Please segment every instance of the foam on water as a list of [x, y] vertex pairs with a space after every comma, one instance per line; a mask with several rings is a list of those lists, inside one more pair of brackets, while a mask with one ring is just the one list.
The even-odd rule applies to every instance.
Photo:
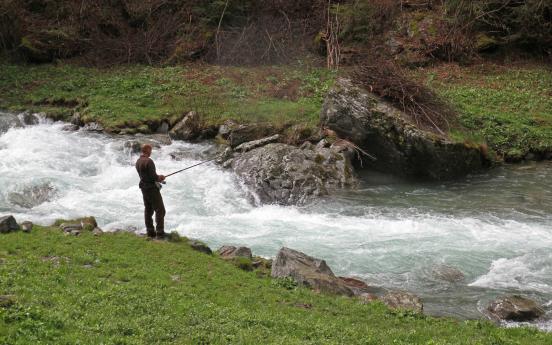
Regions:
[[[477, 308], [500, 294], [514, 292], [525, 293], [543, 303], [552, 300], [552, 189], [545, 180], [552, 178], [552, 164], [522, 170], [513, 168], [444, 185], [403, 183], [374, 176], [365, 177], [369, 182], [359, 191], [342, 194], [304, 207], [252, 206], [234, 175], [213, 164], [206, 164], [170, 178], [162, 193], [167, 208], [166, 227], [187, 236], [201, 239], [214, 247], [224, 244], [249, 245], [256, 254], [273, 258], [280, 246], [288, 246], [327, 260], [336, 274], [358, 276], [373, 284], [414, 291], [424, 297], [426, 309], [433, 314], [467, 317], [482, 317]], [[20, 221], [28, 219], [40, 223], [51, 223], [57, 218], [71, 218], [86, 215], [95, 215], [103, 229], [109, 230], [132, 227], [143, 229], [143, 207], [134, 164], [137, 157], [125, 152], [123, 139], [82, 132], [63, 132], [61, 124], [43, 123], [39, 125], [10, 130], [0, 137], [0, 213], [11, 213]], [[209, 145], [177, 142], [154, 152], [153, 156], [159, 173], [167, 173], [198, 162], [201, 153], [209, 149]], [[7, 194], [47, 182], [56, 189], [55, 199], [30, 209], [26, 209], [10, 204]], [[431, 268], [439, 264], [454, 266], [466, 273], [466, 283], [450, 284], [434, 278]], [[173, 152], [185, 152], [191, 158], [177, 161], [170, 157]], [[550, 323], [540, 322], [542, 329], [552, 328]]]

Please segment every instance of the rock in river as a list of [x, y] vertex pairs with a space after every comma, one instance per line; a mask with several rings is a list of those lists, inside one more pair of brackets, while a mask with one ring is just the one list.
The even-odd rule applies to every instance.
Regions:
[[2, 134], [6, 132], [11, 128], [22, 127], [21, 121], [20, 120], [17, 115], [9, 113], [1, 112], [0, 113], [0, 134]]
[[275, 260], [272, 264], [271, 276], [275, 278], [282, 278], [291, 277], [299, 284], [322, 292], [340, 295], [353, 296], [353, 292], [343, 281], [336, 277], [324, 260], [314, 258], [300, 252], [285, 247], [280, 249]]
[[517, 321], [530, 321], [544, 315], [544, 310], [534, 301], [518, 295], [514, 295], [510, 296], [503, 296], [490, 303], [487, 310], [492, 318], [500, 320]]
[[318, 196], [328, 195], [332, 189], [355, 186], [357, 181], [354, 175], [353, 169], [347, 154], [343, 152], [339, 152], [330, 148], [299, 148], [291, 145], [274, 143], [248, 151], [235, 157], [231, 163], [232, 168], [242, 180], [253, 192], [256, 199], [261, 203], [289, 205], [294, 204], [303, 204]]
[[399, 175], [439, 180], [458, 177], [487, 167], [490, 163], [481, 147], [458, 142], [453, 142], [447, 138], [419, 128], [410, 121], [408, 116], [398, 109], [371, 93], [355, 85], [348, 79], [339, 79], [326, 98], [321, 115], [321, 124], [334, 131], [341, 138], [349, 140], [377, 158], [374, 162], [366, 162], [366, 166], [374, 169]]
[[12, 204], [17, 205], [24, 208], [32, 208], [37, 206], [43, 203], [51, 200], [55, 195], [55, 189], [52, 185], [48, 183], [43, 184], [29, 187], [24, 189], [20, 192], [12, 192], [8, 194], [8, 199]]

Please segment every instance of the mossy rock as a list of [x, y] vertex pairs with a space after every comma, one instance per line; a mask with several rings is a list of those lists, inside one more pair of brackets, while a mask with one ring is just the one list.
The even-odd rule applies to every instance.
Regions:
[[51, 62], [57, 58], [66, 58], [76, 55], [81, 49], [76, 34], [72, 33], [69, 29], [58, 28], [56, 29], [49, 29], [36, 32], [32, 32], [27, 35], [22, 37], [18, 50], [28, 61], [39, 63]]
[[230, 262], [231, 262], [237, 267], [243, 270], [248, 271], [253, 271], [253, 263], [251, 259], [243, 257], [236, 257], [230, 260]]

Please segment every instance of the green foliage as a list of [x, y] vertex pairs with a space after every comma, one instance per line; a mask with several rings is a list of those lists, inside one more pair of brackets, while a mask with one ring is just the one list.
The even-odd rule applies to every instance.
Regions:
[[552, 48], [552, 2], [543, 0], [523, 0], [519, 1], [485, 0], [474, 1], [470, 0], [446, 0], [445, 4], [448, 15], [456, 22], [457, 27], [474, 31], [482, 32], [502, 40], [506, 43], [528, 44], [539, 49], [545, 50]]
[[325, 296], [291, 285], [291, 281], [258, 278], [255, 273], [236, 269], [232, 264], [211, 256], [199, 254], [184, 244], [147, 240], [128, 233], [107, 234], [97, 237], [85, 232], [79, 237], [65, 237], [61, 232], [37, 226], [32, 234], [14, 233], [2, 235], [0, 243], [0, 294], [15, 295], [15, 303], [0, 307], [0, 344], [20, 345], [35, 344], [379, 344], [497, 344], [540, 345], [551, 344], [552, 335], [526, 328], [500, 329], [485, 321], [460, 321], [417, 316], [406, 313], [392, 313], [380, 303], [363, 304], [354, 299]]
[[356, 0], [337, 4], [332, 6], [332, 15], [336, 16], [341, 24], [340, 37], [347, 42], [369, 42], [375, 39], [391, 26], [395, 17], [398, 13], [400, 8], [399, 2], [394, 0]]
[[457, 139], [474, 139], [478, 142], [482, 139], [487, 142], [491, 149], [507, 159], [514, 160], [525, 157], [529, 152], [538, 153], [552, 152], [552, 72], [548, 69], [541, 67], [512, 67], [508, 68], [494, 67], [480, 68], [476, 66], [471, 68], [463, 68], [456, 72], [453, 68], [446, 72], [438, 70], [439, 77], [434, 73], [429, 73], [428, 82], [431, 87], [443, 97], [456, 106], [461, 112], [460, 121], [468, 131], [461, 130], [454, 133]]
[[[198, 111], [208, 124], [218, 124], [228, 119], [246, 122], [269, 122], [279, 125], [286, 123], [305, 123], [316, 126], [324, 95], [334, 80], [334, 74], [320, 68], [304, 67], [272, 67], [246, 68], [208, 66], [160, 67], [129, 66], [111, 69], [99, 69], [62, 65], [23, 66], [1, 64], [2, 72], [0, 76], [0, 108], [42, 111], [67, 119], [75, 110], [80, 112], [84, 120], [99, 122], [109, 129], [135, 127], [147, 122], [173, 118], [192, 110]], [[267, 81], [269, 77], [278, 80], [277, 84]]]

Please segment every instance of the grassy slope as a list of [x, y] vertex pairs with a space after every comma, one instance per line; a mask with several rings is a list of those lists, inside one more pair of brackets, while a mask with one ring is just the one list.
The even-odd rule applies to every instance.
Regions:
[[[190, 110], [198, 111], [211, 124], [219, 124], [228, 118], [243, 122], [269, 122], [278, 126], [287, 123], [301, 123], [311, 126], [317, 125], [324, 96], [335, 78], [335, 74], [320, 68], [297, 66], [243, 68], [200, 65], [169, 67], [126, 66], [110, 70], [102, 70], [61, 64], [57, 65], [23, 66], [0, 64], [0, 108], [19, 110], [30, 109], [68, 115], [73, 111], [62, 103], [74, 100], [81, 104], [80, 112], [90, 119], [112, 128], [137, 127], [145, 121], [178, 116]], [[452, 133], [453, 139], [488, 143], [492, 150], [510, 159], [521, 159], [528, 153], [552, 152], [552, 71], [543, 66], [501, 66], [488, 64], [466, 67], [445, 65], [417, 70], [415, 76], [426, 83], [460, 110], [463, 128]]]
[[417, 71], [418, 76], [443, 97], [448, 100], [460, 110], [462, 123], [470, 133], [452, 133], [458, 139], [468, 139], [487, 142], [490, 147], [500, 155], [515, 159], [522, 158], [528, 153], [552, 152], [552, 70], [542, 66], [501, 66], [490, 64], [461, 67], [455, 65], [446, 65]]
[[0, 236], [0, 294], [16, 295], [16, 303], [10, 307], [0, 307], [0, 344], [208, 344], [492, 344], [552, 344], [552, 334], [544, 334], [531, 329], [501, 329], [480, 321], [458, 321], [418, 316], [403, 312], [391, 312], [380, 303], [362, 304], [353, 299], [325, 296], [303, 289], [286, 289], [284, 285], [250, 272], [242, 271], [219, 259], [195, 252], [183, 243], [151, 242], [129, 234], [107, 234], [96, 238], [87, 232], [78, 237], [63, 236], [60, 230], [36, 227], [30, 235], [20, 232]]
[[78, 67], [64, 64], [56, 65], [24, 66], [0, 64], [0, 108], [19, 110], [30, 109], [55, 113], [71, 113], [63, 104], [73, 100], [86, 105], [83, 110], [87, 117], [100, 122], [108, 127], [134, 126], [150, 119], [169, 118], [193, 110], [199, 112], [209, 123], [218, 124], [229, 118], [245, 122], [304, 123], [313, 125], [317, 123], [324, 95], [333, 81], [333, 74], [324, 69], [306, 67], [269, 67], [247, 68], [196, 65], [173, 67], [160, 67], [130, 66], [109, 70]]

